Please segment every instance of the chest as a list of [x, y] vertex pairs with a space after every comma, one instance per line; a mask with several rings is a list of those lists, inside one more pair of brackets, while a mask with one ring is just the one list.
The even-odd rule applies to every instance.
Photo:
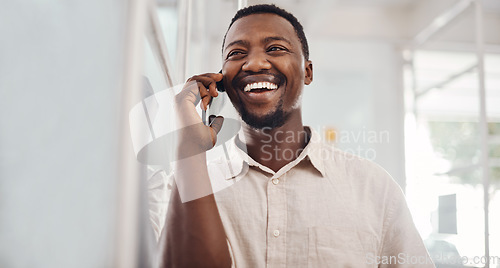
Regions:
[[233, 250], [240, 261], [248, 265], [277, 264], [273, 266], [294, 267], [306, 267], [311, 263], [322, 260], [338, 262], [345, 259], [348, 263], [360, 258], [371, 252], [375, 253], [378, 249], [382, 225], [382, 216], [377, 217], [376, 207], [357, 193], [348, 183], [322, 176], [313, 170], [293, 170], [280, 177], [273, 177], [251, 169], [247, 175], [232, 186], [216, 194], [219, 209], [228, 238], [233, 246]]

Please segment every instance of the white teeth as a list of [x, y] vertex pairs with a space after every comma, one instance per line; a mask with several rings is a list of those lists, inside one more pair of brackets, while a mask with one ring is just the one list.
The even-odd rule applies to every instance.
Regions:
[[253, 89], [262, 88], [273, 89], [277, 89], [278, 87], [276, 84], [268, 82], [254, 82], [256, 83], [247, 84], [244, 89], [245, 92], [248, 92], [252, 90]]

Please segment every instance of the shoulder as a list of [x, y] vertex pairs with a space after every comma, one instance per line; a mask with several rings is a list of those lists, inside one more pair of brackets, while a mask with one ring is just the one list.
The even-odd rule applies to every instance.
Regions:
[[353, 182], [367, 183], [390, 184], [397, 184], [390, 174], [381, 166], [373, 161], [351, 153], [346, 152], [329, 144], [323, 143], [321, 145], [321, 156], [323, 159], [325, 167], [329, 174], [342, 174], [347, 179]]
[[335, 185], [350, 192], [354, 199], [362, 202], [364, 201], [375, 204], [373, 205], [384, 203], [388, 205], [393, 202], [398, 202], [405, 198], [399, 185], [385, 169], [375, 162], [341, 150], [329, 144], [321, 143], [321, 151], [320, 155], [328, 178]]
[[342, 180], [347, 180], [351, 183], [359, 183], [368, 184], [372, 183], [383, 184], [393, 184], [395, 182], [386, 170], [376, 163], [370, 160], [348, 152], [339, 149], [332, 144], [326, 142], [320, 137], [318, 133], [311, 129], [312, 137], [309, 155], [313, 163], [323, 168], [328, 177], [335, 177]]

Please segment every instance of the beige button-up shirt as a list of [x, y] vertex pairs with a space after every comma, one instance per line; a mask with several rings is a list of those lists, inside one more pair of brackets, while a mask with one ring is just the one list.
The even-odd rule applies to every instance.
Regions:
[[[313, 131], [310, 142], [297, 158], [276, 172], [258, 163], [232, 143], [230, 150], [230, 169], [227, 161], [219, 160], [209, 165], [210, 176], [213, 181], [215, 196], [227, 237], [235, 267], [434, 267], [414, 225], [403, 194], [400, 188], [387, 172], [373, 162], [343, 152], [321, 141], [319, 135]], [[150, 189], [150, 200], [153, 225], [158, 234], [164, 224], [168, 196], [166, 189], [158, 184]], [[232, 176], [231, 171], [238, 175]]]

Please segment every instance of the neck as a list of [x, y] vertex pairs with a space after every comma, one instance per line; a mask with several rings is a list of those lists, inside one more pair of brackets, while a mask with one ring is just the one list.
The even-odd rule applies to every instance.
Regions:
[[239, 146], [243, 148], [246, 145], [248, 155], [253, 159], [276, 172], [284, 166], [297, 158], [308, 143], [309, 137], [304, 128], [302, 122], [301, 113], [289, 115], [290, 116], [283, 126], [272, 129], [262, 129], [256, 130], [243, 123], [243, 141], [237, 140]]

